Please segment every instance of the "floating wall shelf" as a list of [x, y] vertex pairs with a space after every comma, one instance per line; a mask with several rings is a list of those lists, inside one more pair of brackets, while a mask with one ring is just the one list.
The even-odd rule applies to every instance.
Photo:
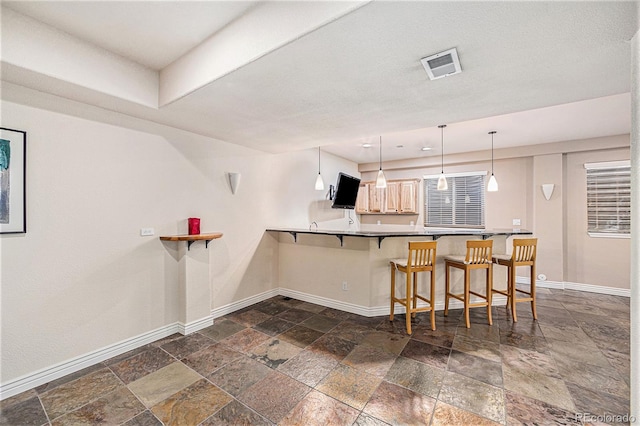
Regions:
[[193, 242], [198, 241], [205, 240], [205, 248], [208, 248], [208, 244], [211, 240], [220, 238], [224, 235], [221, 233], [205, 233], [207, 234], [185, 235], [161, 236], [159, 240], [168, 241], [186, 241], [188, 250]]

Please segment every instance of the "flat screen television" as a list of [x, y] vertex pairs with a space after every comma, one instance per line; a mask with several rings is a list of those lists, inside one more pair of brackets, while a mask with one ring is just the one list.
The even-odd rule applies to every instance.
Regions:
[[333, 201], [332, 208], [354, 209], [355, 208], [358, 191], [361, 179], [340, 172], [338, 175], [335, 194]]

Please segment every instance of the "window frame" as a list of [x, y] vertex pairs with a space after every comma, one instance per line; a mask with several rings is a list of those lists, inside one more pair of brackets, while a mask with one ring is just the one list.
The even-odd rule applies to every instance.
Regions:
[[456, 200], [455, 193], [452, 193], [451, 201], [452, 203], [452, 224], [432, 223], [428, 223], [429, 217], [429, 184], [428, 180], [432, 180], [437, 181], [441, 175], [423, 175], [423, 193], [424, 197], [423, 210], [423, 227], [439, 228], [474, 229], [472, 230], [486, 229], [486, 201], [485, 192], [487, 171], [475, 171], [473, 172], [467, 172], [449, 173], [445, 174], [448, 184], [453, 186], [450, 190], [455, 192], [455, 180], [450, 178], [471, 177], [481, 177], [481, 183], [478, 189], [477, 195], [479, 199], [480, 220], [481, 224], [477, 225], [455, 223], [455, 209]]
[[[592, 212], [592, 208], [591, 204], [597, 203], [597, 200], [590, 201], [591, 194], [589, 188], [590, 184], [589, 171], [620, 169], [628, 169], [629, 177], [629, 187], [628, 191], [629, 207], [628, 220], [631, 220], [630, 204], [631, 188], [630, 184], [631, 176], [630, 160], [622, 160], [618, 161], [612, 161], [592, 163], [584, 163], [585, 172], [586, 198], [587, 229], [587, 233], [590, 237], [595, 238], [627, 239], [631, 237], [631, 229], [630, 222], [628, 229], [623, 229], [622, 232], [604, 232], [590, 227], [590, 217], [594, 214], [598, 215], [598, 211]], [[616, 218], [617, 222], [621, 221], [619, 211]], [[618, 191], [616, 201], [620, 199], [620, 193], [624, 191]], [[597, 210], [597, 206], [592, 207]], [[625, 221], [624, 215], [622, 221]], [[603, 176], [605, 176], [603, 171]]]

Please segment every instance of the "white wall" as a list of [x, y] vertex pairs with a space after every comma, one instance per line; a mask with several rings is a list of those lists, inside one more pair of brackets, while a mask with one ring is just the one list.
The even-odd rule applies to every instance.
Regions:
[[566, 267], [565, 280], [569, 282], [584, 283], [607, 287], [630, 288], [630, 238], [602, 238], [590, 237], [587, 232], [588, 223], [586, 206], [587, 198], [586, 176], [585, 163], [609, 161], [626, 160], [630, 159], [630, 149], [618, 149], [617, 150], [597, 151], [582, 153], [573, 153], [566, 156], [565, 169], [567, 186], [568, 190], [566, 196], [566, 246], [565, 263]]
[[[431, 240], [431, 237], [419, 237], [385, 238], [379, 246], [376, 238], [343, 237], [343, 246], [335, 236], [327, 235], [298, 235], [298, 242], [294, 243], [290, 235], [280, 234], [280, 287], [313, 296], [312, 301], [324, 302], [348, 311], [368, 316], [389, 314], [390, 274], [390, 259], [406, 258], [409, 241], [420, 240]], [[444, 256], [448, 254], [465, 254], [467, 237], [444, 237], [437, 240], [436, 297], [437, 309], [443, 309], [445, 288]], [[499, 289], [506, 289], [506, 273], [504, 269], [494, 268], [494, 286]], [[457, 293], [463, 290], [463, 274], [452, 271], [452, 290]], [[428, 274], [419, 274], [419, 292], [428, 296]], [[494, 251], [502, 253], [506, 250], [506, 237], [494, 237]], [[402, 283], [406, 276], [400, 273], [395, 273], [398, 280], [397, 288], [402, 293]], [[343, 290], [342, 283], [347, 283], [347, 291]], [[478, 272], [478, 277], [484, 277], [483, 272]]]
[[[564, 265], [563, 256], [564, 252], [563, 241], [563, 234], [565, 227], [563, 213], [563, 191], [563, 153], [554, 153], [556, 154], [541, 155], [533, 157], [533, 225], [531, 229], [538, 239], [536, 265], [537, 275], [544, 274], [549, 281], [563, 282]], [[554, 191], [549, 201], [545, 199], [540, 186], [547, 183], [555, 184]]]
[[[589, 162], [630, 159], [629, 134], [608, 137], [569, 141], [533, 146], [510, 148], [496, 151], [495, 174], [499, 184], [499, 192], [485, 194], [485, 221], [487, 229], [512, 228], [512, 219], [522, 219], [520, 228], [531, 230], [538, 239], [537, 274], [545, 274], [548, 280], [557, 284], [565, 282], [610, 287], [613, 291], [630, 288], [630, 239], [591, 238], [587, 235], [586, 200], [586, 179], [583, 164]], [[427, 157], [420, 160], [399, 160], [384, 166], [387, 179], [420, 178], [426, 175], [438, 175], [441, 167]], [[491, 165], [482, 151], [445, 156], [444, 173], [472, 172], [490, 170]], [[408, 225], [412, 220], [417, 224], [423, 224], [423, 211], [416, 215], [362, 215], [360, 219], [363, 224], [374, 224], [379, 220], [383, 224]], [[374, 181], [378, 166], [360, 165], [363, 180]], [[555, 183], [555, 191], [548, 202], [540, 189], [543, 183]], [[518, 274], [528, 278], [529, 272], [527, 268], [519, 268]], [[420, 205], [423, 206], [423, 188], [420, 192]], [[507, 245], [507, 253], [511, 251], [511, 241]]]
[[[278, 285], [278, 240], [263, 231], [269, 226], [306, 226], [320, 214], [336, 214], [316, 208], [325, 195], [313, 189], [317, 171], [317, 150], [309, 150], [281, 155], [272, 155], [169, 128], [142, 122], [142, 131], [82, 119], [5, 101], [1, 103], [2, 126], [27, 131], [27, 234], [1, 236], [1, 378], [2, 383], [175, 322], [178, 317], [176, 243], [162, 243], [157, 236], [186, 232], [186, 218], [200, 216], [202, 232], [223, 231], [224, 237], [209, 244], [213, 309], [274, 288]], [[357, 165], [323, 152], [322, 166], [327, 186], [340, 169], [357, 175]], [[224, 174], [230, 170], [243, 174], [237, 194], [232, 195]], [[155, 237], [139, 237], [140, 227], [155, 227]]]
[[[486, 192], [485, 205], [485, 217], [486, 227], [490, 229], [507, 228], [512, 228], [512, 219], [517, 218], [521, 219], [521, 228], [528, 229], [532, 228], [532, 216], [528, 202], [530, 195], [529, 189], [532, 166], [531, 158], [523, 157], [519, 158], [512, 158], [495, 161], [495, 175], [498, 181], [500, 190], [494, 194]], [[419, 215], [362, 215], [361, 219], [362, 223], [376, 223], [379, 219], [382, 224], [402, 224], [409, 225], [411, 220], [421, 227], [424, 222], [424, 189], [421, 183], [419, 194]], [[438, 175], [440, 171], [440, 165], [436, 166], [396, 169], [385, 169], [386, 179], [421, 179], [426, 175]], [[490, 171], [491, 167], [490, 161], [475, 161], [462, 164], [446, 165], [445, 173], [475, 172]], [[364, 180], [370, 181], [375, 180], [377, 172], [369, 171], [362, 174]]]

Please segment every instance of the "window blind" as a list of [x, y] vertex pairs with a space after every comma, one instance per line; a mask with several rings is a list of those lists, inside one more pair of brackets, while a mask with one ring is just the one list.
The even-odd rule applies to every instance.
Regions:
[[588, 227], [587, 231], [591, 234], [630, 234], [631, 178], [629, 162], [611, 162], [609, 163], [591, 163], [585, 164], [587, 179], [587, 205]]
[[484, 228], [485, 206], [484, 197], [485, 175], [477, 173], [466, 175], [447, 176], [448, 190], [444, 191], [437, 191], [437, 185], [438, 177], [425, 177], [424, 182], [425, 194], [424, 217], [426, 226], [464, 227], [469, 228]]

